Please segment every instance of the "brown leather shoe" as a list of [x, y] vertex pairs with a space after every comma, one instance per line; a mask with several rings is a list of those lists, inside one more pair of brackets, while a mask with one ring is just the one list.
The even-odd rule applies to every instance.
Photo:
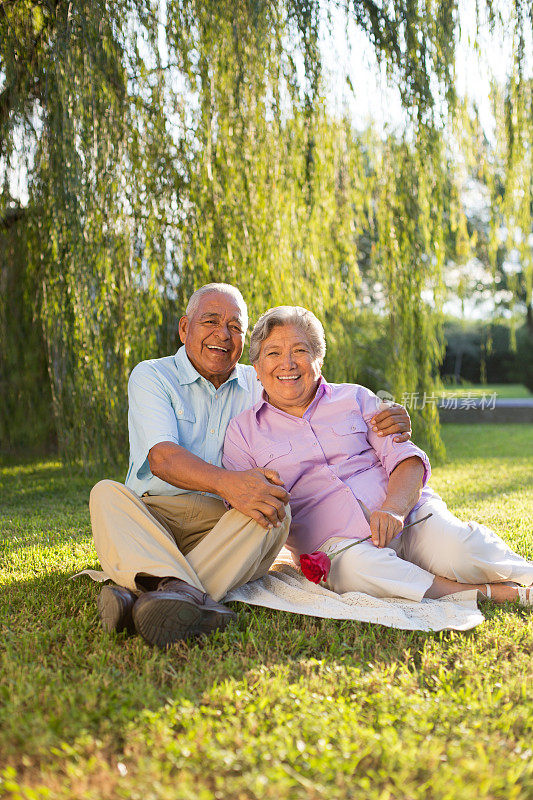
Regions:
[[141, 595], [133, 607], [133, 620], [137, 631], [149, 644], [165, 649], [175, 642], [225, 628], [231, 619], [238, 616], [227, 607], [213, 600], [209, 595], [179, 579], [165, 578], [160, 581], [157, 591], [147, 592]]
[[132, 634], [135, 633], [135, 627], [132, 616], [132, 611], [138, 595], [123, 587], [115, 585], [105, 585], [102, 589], [97, 600], [97, 609], [104, 629], [109, 632], [121, 632], [125, 630]]

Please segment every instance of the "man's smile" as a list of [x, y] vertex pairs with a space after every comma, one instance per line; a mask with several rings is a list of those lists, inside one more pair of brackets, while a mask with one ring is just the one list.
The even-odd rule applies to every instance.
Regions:
[[220, 346], [212, 345], [206, 345], [207, 349], [219, 351], [226, 353], [230, 351], [229, 350]]
[[277, 376], [277, 379], [283, 381], [292, 381], [297, 380], [302, 376], [300, 375], [294, 375], [290, 376]]

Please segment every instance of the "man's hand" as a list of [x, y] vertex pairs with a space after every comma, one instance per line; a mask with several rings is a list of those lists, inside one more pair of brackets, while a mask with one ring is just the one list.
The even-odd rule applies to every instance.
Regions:
[[176, 486], [194, 491], [210, 492], [224, 498], [234, 508], [257, 521], [265, 528], [276, 527], [285, 517], [284, 507], [289, 501], [289, 496], [283, 487], [283, 482], [276, 471], [269, 469], [252, 469], [244, 471], [226, 470], [206, 462], [175, 443], [166, 441], [157, 444], [149, 451], [148, 460], [152, 473], [163, 480]]
[[377, 432], [378, 436], [385, 436], [396, 433], [400, 434], [394, 437], [393, 441], [398, 442], [404, 442], [410, 439], [411, 433], [411, 421], [407, 410], [402, 406], [398, 404], [394, 404], [374, 415], [370, 422], [373, 430]]
[[243, 471], [226, 471], [220, 493], [233, 507], [256, 521], [266, 529], [278, 526], [283, 520], [285, 516], [284, 505], [289, 502], [289, 495], [283, 487], [283, 481], [275, 470], [257, 468]]
[[372, 536], [372, 541], [375, 546], [380, 548], [387, 547], [394, 537], [402, 530], [404, 522], [404, 517], [396, 512], [391, 512], [383, 510], [378, 510], [371, 513], [369, 522]]

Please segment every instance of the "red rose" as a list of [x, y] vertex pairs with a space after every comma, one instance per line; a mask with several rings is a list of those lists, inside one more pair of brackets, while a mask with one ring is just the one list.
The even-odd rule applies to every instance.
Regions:
[[322, 580], [326, 580], [330, 570], [331, 564], [330, 558], [324, 553], [319, 551], [309, 554], [300, 554], [300, 564], [303, 575], [310, 581], [317, 584]]

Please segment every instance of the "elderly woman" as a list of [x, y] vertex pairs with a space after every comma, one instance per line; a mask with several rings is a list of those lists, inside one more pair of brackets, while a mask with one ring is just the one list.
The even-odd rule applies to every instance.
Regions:
[[[380, 438], [369, 423], [379, 402], [370, 390], [356, 384], [328, 384], [320, 374], [326, 350], [322, 323], [309, 311], [299, 307], [281, 306], [267, 311], [256, 324], [251, 336], [250, 359], [265, 390], [258, 403], [229, 422], [225, 441], [223, 463], [227, 469], [271, 468], [278, 471], [291, 498], [292, 522], [287, 544], [296, 562], [301, 554], [321, 550], [330, 556], [342, 549], [334, 559], [325, 585], [334, 592], [361, 591], [377, 597], [399, 597], [419, 602], [423, 597], [439, 598], [455, 592], [474, 589], [498, 603], [516, 599], [524, 605], [533, 605], [533, 592], [516, 584], [531, 585], [533, 581], [533, 564], [512, 551], [496, 534], [482, 525], [462, 522], [450, 513], [442, 500], [427, 484], [431, 468], [426, 454], [411, 442], [395, 443], [390, 437]], [[402, 532], [403, 527], [430, 514], [430, 518]], [[348, 544], [371, 535], [371, 539], [345, 550]]]

